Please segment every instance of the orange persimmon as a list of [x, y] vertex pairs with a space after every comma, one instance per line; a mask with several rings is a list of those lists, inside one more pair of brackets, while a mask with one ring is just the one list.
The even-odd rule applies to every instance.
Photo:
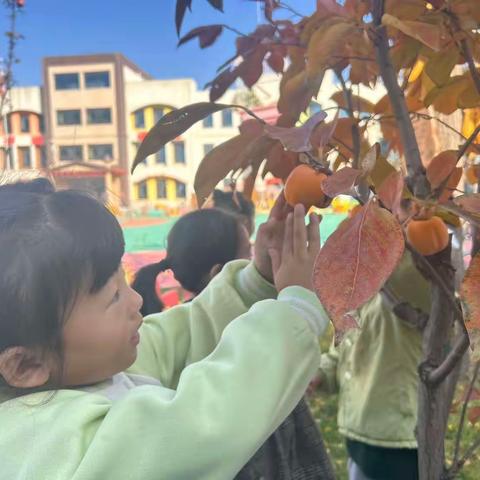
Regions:
[[322, 182], [328, 175], [317, 171], [311, 167], [305, 164], [301, 164], [292, 170], [286, 181], [284, 191], [285, 198], [288, 204], [292, 206], [302, 203], [307, 211], [311, 206], [322, 207], [325, 203], [326, 197], [322, 189]]
[[447, 247], [449, 240], [448, 228], [440, 217], [436, 216], [433, 216], [427, 219], [412, 220], [408, 223], [406, 233], [408, 242], [421, 254], [427, 256], [432, 255], [441, 251]]

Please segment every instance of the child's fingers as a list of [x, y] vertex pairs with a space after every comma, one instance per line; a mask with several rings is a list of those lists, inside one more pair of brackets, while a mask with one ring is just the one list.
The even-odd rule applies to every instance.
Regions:
[[272, 271], [274, 276], [274, 278], [280, 266], [281, 262], [281, 259], [279, 251], [273, 248], [268, 249], [268, 251], [270, 257], [272, 265]]
[[308, 249], [309, 253], [316, 254], [320, 249], [320, 233], [319, 226], [321, 218], [317, 214], [310, 214], [310, 219], [309, 224], [307, 229], [308, 243]]
[[271, 210], [270, 211], [268, 219], [273, 218], [280, 220], [285, 218], [285, 210], [286, 202], [284, 194], [283, 189], [276, 199], [274, 204]]
[[305, 209], [303, 205], [297, 204], [294, 209], [293, 220], [293, 251], [299, 253], [306, 250], [307, 236], [306, 228], [305, 223]]
[[287, 216], [285, 224], [284, 236], [282, 252], [282, 258], [286, 258], [287, 256], [292, 255], [293, 249], [293, 214], [291, 211]]

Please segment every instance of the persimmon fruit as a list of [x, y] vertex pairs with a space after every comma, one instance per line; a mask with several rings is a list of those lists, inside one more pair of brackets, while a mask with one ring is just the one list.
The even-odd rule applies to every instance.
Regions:
[[307, 211], [311, 206], [324, 207], [328, 199], [322, 189], [322, 182], [328, 175], [317, 171], [311, 167], [305, 164], [301, 164], [294, 168], [289, 175], [285, 183], [284, 193], [287, 203], [292, 206], [302, 203]]
[[441, 251], [447, 247], [449, 240], [448, 228], [441, 218], [437, 216], [432, 216], [432, 217], [425, 219], [412, 220], [408, 223], [406, 233], [408, 242], [421, 254], [427, 256], [435, 254]]

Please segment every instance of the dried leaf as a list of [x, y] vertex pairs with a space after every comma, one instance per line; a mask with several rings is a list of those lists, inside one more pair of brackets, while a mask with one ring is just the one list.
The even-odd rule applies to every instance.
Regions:
[[416, 39], [425, 45], [436, 51], [441, 51], [444, 41], [444, 32], [441, 26], [417, 21], [401, 20], [394, 16], [387, 13], [382, 16], [382, 24], [396, 29], [411, 37]]
[[380, 143], [375, 143], [367, 152], [361, 160], [360, 165], [364, 175], [368, 175], [375, 168], [376, 162], [380, 154]]
[[480, 214], [480, 193], [475, 193], [473, 194], [468, 194], [459, 196], [453, 199], [454, 203], [467, 212], [476, 214]]
[[263, 173], [264, 177], [269, 171], [272, 175], [285, 181], [290, 173], [298, 164], [299, 154], [294, 152], [286, 151], [278, 141], [270, 150], [267, 155], [267, 161]]
[[312, 146], [310, 142], [310, 137], [317, 124], [324, 120], [326, 117], [326, 113], [322, 111], [319, 111], [305, 122], [302, 126], [298, 127], [287, 128], [270, 125], [265, 125], [265, 132], [272, 138], [279, 140], [286, 149], [295, 152], [306, 152], [311, 150]]
[[177, 46], [180, 46], [193, 39], [198, 37], [200, 48], [205, 48], [213, 44], [218, 37], [223, 31], [223, 25], [210, 25], [198, 27], [192, 30], [180, 39]]
[[447, 150], [440, 153], [433, 158], [428, 165], [426, 172], [427, 178], [432, 188], [434, 189], [438, 188], [453, 171], [457, 163], [458, 151], [456, 150]]
[[402, 198], [405, 187], [403, 173], [401, 172], [394, 171], [385, 179], [378, 189], [377, 194], [382, 202], [392, 213], [397, 214], [399, 211]]
[[[352, 101], [353, 107], [355, 111], [362, 112], [373, 113], [374, 107], [373, 103], [361, 97], [356, 95], [352, 95]], [[348, 111], [348, 106], [343, 91], [339, 91], [334, 93], [331, 97], [332, 100], [337, 103], [338, 106]]]
[[[479, 293], [480, 289], [480, 254], [478, 254], [473, 257], [467, 270], [460, 288], [460, 296], [464, 313], [466, 327], [469, 335], [473, 332], [480, 330], [480, 297]], [[472, 342], [473, 338], [470, 335], [471, 345], [473, 349], [477, 349], [479, 345]], [[480, 338], [476, 334], [475, 339]]]
[[458, 107], [459, 97], [468, 86], [468, 79], [462, 76], [455, 76], [450, 78], [444, 86], [433, 88], [424, 99], [425, 108], [431, 105], [435, 108], [435, 110], [446, 115], [453, 113]]
[[429, 59], [425, 67], [425, 71], [428, 76], [437, 86], [441, 86], [447, 83], [450, 77], [451, 72], [459, 60], [460, 54], [456, 45], [455, 45], [444, 51], [442, 51], [435, 54]]
[[329, 25], [324, 28], [320, 28], [314, 32], [308, 44], [307, 53], [307, 80], [310, 85], [319, 86], [319, 79], [323, 78], [323, 73], [332, 60], [332, 54], [342, 46], [345, 39], [355, 28], [355, 24], [341, 19]]
[[202, 206], [218, 183], [221, 180], [226, 177], [230, 171], [237, 171], [241, 166], [242, 158], [241, 154], [256, 137], [251, 135], [244, 134], [240, 134], [221, 144], [214, 148], [204, 157], [199, 166], [196, 173], [194, 183], [194, 188], [196, 193], [198, 205]]
[[370, 176], [373, 185], [377, 191], [385, 180], [393, 173], [396, 173], [396, 169], [386, 160], [384, 156], [378, 156], [374, 169], [371, 171]]
[[473, 406], [469, 408], [468, 413], [468, 419], [470, 423], [474, 424], [478, 423], [477, 422], [480, 418], [480, 406]]
[[[332, 142], [337, 145], [340, 153], [347, 159], [351, 158], [353, 155], [353, 142], [352, 129], [353, 125], [358, 122], [354, 119], [349, 117], [347, 118], [340, 118], [337, 122], [335, 130], [332, 136]], [[362, 133], [362, 129], [360, 129], [360, 133]]]
[[[309, 104], [314, 94], [314, 89], [307, 84], [305, 70], [303, 70], [288, 80], [282, 81], [280, 89], [280, 96], [277, 107], [279, 112], [293, 119], [293, 125], [298, 118], [301, 112], [305, 111]], [[284, 74], [284, 79], [289, 77]]]
[[456, 167], [450, 175], [445, 187], [438, 200], [440, 204], [444, 203], [448, 201], [452, 195], [454, 190], [456, 189], [462, 177], [463, 172], [461, 167]]
[[213, 113], [233, 106], [226, 104], [218, 104], [207, 102], [199, 102], [170, 112], [163, 116], [157, 123], [148, 133], [140, 145], [134, 160], [131, 171], [133, 172], [137, 165], [141, 163], [146, 157], [160, 150], [165, 144], [174, 139], [183, 133], [195, 123]]
[[322, 191], [328, 196], [332, 198], [340, 194], [351, 194], [357, 180], [363, 173], [361, 170], [348, 167], [344, 167], [326, 178], [322, 183]]
[[207, 0], [210, 5], [216, 9], [222, 12], [223, 12], [223, 0]]
[[379, 207], [375, 201], [369, 201], [355, 216], [342, 222], [338, 228], [327, 240], [316, 259], [313, 280], [315, 290], [321, 302], [331, 317], [336, 329], [343, 333], [344, 327], [343, 319], [344, 315], [358, 308], [371, 298], [377, 293], [392, 273], [402, 257], [404, 249], [404, 237], [401, 227], [392, 214], [385, 209]]

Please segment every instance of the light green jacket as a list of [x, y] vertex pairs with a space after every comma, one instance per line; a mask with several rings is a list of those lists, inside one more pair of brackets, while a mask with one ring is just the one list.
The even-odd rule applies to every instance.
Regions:
[[[416, 448], [415, 430], [417, 415], [417, 395], [418, 379], [417, 368], [421, 358], [421, 333], [415, 328], [410, 326], [396, 316], [385, 302], [381, 294], [377, 294], [372, 300], [356, 311], [355, 317], [361, 328], [348, 333], [338, 348], [332, 346], [329, 352], [321, 356], [321, 388], [329, 392], [339, 391], [338, 424], [340, 433], [348, 438], [376, 446], [396, 448]], [[430, 307], [430, 291], [428, 283], [418, 272], [413, 265], [410, 255], [406, 254], [388, 283], [395, 295], [427, 313]]]
[[[238, 260], [227, 265], [202, 293], [190, 303], [147, 317], [142, 328], [137, 362], [131, 369], [132, 374], [120, 374], [100, 384], [79, 390], [61, 390], [55, 393], [37, 393], [0, 402], [0, 480], [222, 480], [231, 479], [298, 403], [316, 370], [320, 358], [317, 335], [327, 325], [327, 317], [313, 293], [300, 287], [290, 287], [283, 290], [276, 300], [262, 300], [277, 295], [272, 286], [260, 277], [252, 265]], [[153, 377], [137, 377], [134, 373]]]

